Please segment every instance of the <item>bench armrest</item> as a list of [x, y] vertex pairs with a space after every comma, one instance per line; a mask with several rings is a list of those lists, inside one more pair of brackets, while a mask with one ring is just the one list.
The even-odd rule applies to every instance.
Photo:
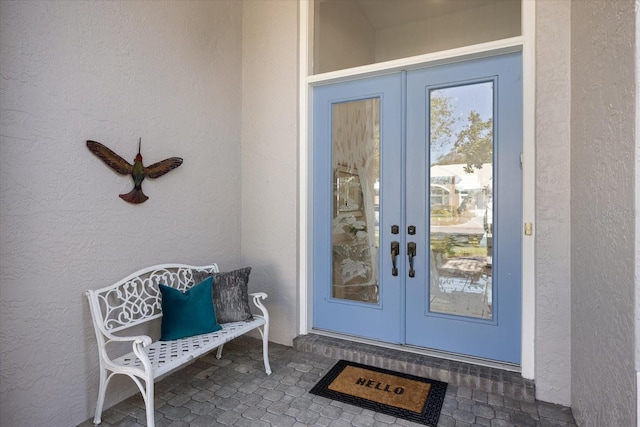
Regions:
[[266, 308], [262, 303], [262, 300], [264, 300], [268, 297], [266, 293], [262, 292], [258, 292], [256, 293], [252, 293], [248, 294], [253, 298], [253, 303], [262, 313], [262, 315], [267, 322], [268, 325], [269, 320], [269, 316], [268, 312]]
[[146, 347], [152, 344], [152, 339], [148, 336], [144, 335], [136, 336], [115, 336], [110, 334], [108, 338], [110, 342], [131, 342], [134, 344], [142, 345], [142, 347]]
[[133, 336], [116, 336], [109, 333], [108, 340], [105, 344], [112, 342], [131, 342], [133, 352], [141, 362], [144, 368], [144, 371], [150, 380], [152, 373], [152, 366], [148, 356], [143, 349], [153, 343], [151, 337], [145, 335]]

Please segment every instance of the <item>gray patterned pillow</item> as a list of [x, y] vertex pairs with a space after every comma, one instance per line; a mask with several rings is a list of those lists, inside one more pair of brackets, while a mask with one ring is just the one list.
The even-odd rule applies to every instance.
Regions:
[[[247, 267], [228, 272], [213, 273], [213, 300], [217, 322], [219, 324], [233, 322], [244, 321], [253, 319], [249, 306], [248, 284], [251, 267]], [[202, 273], [194, 272], [194, 280], [201, 279]]]

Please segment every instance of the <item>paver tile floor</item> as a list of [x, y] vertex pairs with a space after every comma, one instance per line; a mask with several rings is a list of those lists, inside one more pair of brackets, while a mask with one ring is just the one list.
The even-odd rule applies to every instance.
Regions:
[[[155, 413], [156, 427], [271, 426], [279, 427], [318, 426], [344, 427], [349, 426], [365, 427], [416, 426], [421, 425], [404, 420], [310, 394], [309, 390], [336, 363], [335, 359], [295, 350], [291, 347], [270, 343], [270, 360], [273, 373], [269, 377], [265, 374], [262, 359], [261, 342], [255, 338], [242, 336], [225, 345], [222, 357], [219, 361], [213, 352], [156, 383]], [[438, 426], [451, 427], [485, 426], [494, 427], [523, 426], [576, 426], [570, 408], [537, 401], [519, 400], [483, 391], [449, 384]], [[101, 426], [137, 427], [146, 425], [144, 403], [140, 394], [136, 395], [104, 411]], [[93, 418], [82, 423], [80, 427], [93, 426]]]

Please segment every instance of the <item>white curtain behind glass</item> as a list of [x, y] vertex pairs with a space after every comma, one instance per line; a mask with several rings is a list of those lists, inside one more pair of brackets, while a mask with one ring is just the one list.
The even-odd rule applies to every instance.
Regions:
[[379, 117], [379, 98], [335, 104], [333, 108], [333, 170], [336, 171], [340, 167], [346, 167], [358, 176], [361, 185], [363, 196], [363, 203], [362, 210], [366, 221], [368, 246], [373, 279], [377, 284], [378, 272], [378, 252], [375, 239], [375, 185], [378, 178], [378, 150], [376, 142], [378, 137]]

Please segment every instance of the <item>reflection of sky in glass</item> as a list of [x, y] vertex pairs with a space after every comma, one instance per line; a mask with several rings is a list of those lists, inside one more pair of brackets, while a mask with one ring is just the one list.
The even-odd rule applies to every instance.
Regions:
[[[492, 245], [488, 243], [493, 223], [492, 193], [491, 186], [493, 171], [491, 167], [479, 168], [474, 166], [471, 172], [465, 170], [465, 159], [488, 158], [487, 153], [478, 151], [487, 149], [486, 145], [480, 144], [476, 145], [468, 140], [464, 151], [445, 160], [457, 163], [436, 165], [441, 157], [454, 151], [458, 133], [470, 126], [469, 115], [472, 110], [479, 115], [479, 121], [486, 122], [493, 117], [493, 81], [432, 90], [431, 101], [436, 97], [447, 100], [455, 122], [451, 126], [451, 137], [447, 138], [434, 132], [430, 146], [430, 161], [432, 165], [430, 173], [430, 237], [432, 260], [430, 275], [429, 310], [433, 312], [484, 319], [492, 319], [492, 296], [493, 292], [490, 262], [493, 252]], [[479, 138], [486, 137], [488, 129], [478, 126]]]
[[449, 99], [453, 114], [456, 121], [453, 126], [453, 134], [449, 143], [441, 147], [431, 146], [431, 154], [432, 164], [436, 162], [439, 157], [450, 152], [453, 148], [456, 138], [457, 133], [466, 126], [469, 114], [472, 110], [478, 112], [482, 120], [485, 121], [493, 117], [493, 82], [486, 82], [439, 89], [431, 91], [431, 95]]

